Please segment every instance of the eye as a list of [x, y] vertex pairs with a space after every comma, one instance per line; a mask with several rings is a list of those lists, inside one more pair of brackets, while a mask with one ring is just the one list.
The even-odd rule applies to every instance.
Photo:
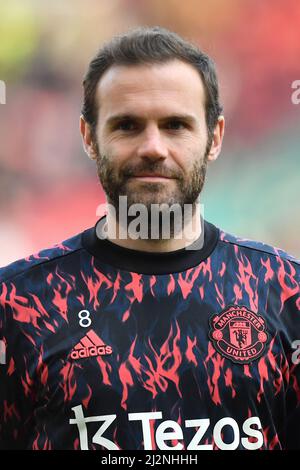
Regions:
[[178, 119], [174, 119], [170, 121], [166, 124], [166, 127], [171, 130], [180, 130], [185, 128], [186, 126], [186, 124], [182, 121]]
[[117, 130], [126, 131], [124, 132], [132, 131], [137, 129], [137, 124], [135, 121], [131, 120], [127, 119], [129, 120], [123, 120], [116, 124], [115, 129]]

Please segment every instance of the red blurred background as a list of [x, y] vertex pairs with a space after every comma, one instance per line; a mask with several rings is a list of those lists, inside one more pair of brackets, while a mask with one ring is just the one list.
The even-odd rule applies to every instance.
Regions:
[[103, 191], [97, 179], [95, 166], [84, 153], [79, 132], [79, 118], [82, 99], [82, 79], [89, 61], [101, 44], [112, 36], [139, 25], [160, 25], [176, 31], [196, 43], [214, 58], [218, 70], [226, 120], [225, 142], [222, 154], [209, 170], [203, 197], [206, 218], [226, 230], [241, 236], [258, 239], [280, 247], [299, 257], [299, 207], [299, 143], [300, 106], [292, 103], [292, 82], [300, 78], [300, 2], [296, 0], [213, 0], [209, 2], [173, 0], [104, 0], [40, 2], [36, 0], [11, 0], [0, 5], [0, 79], [6, 84], [6, 103], [0, 105], [0, 266], [67, 238], [94, 224], [97, 219], [97, 206], [104, 201]]

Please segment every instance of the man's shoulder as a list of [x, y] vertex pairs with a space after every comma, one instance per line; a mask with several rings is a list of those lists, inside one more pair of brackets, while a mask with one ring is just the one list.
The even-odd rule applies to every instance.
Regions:
[[295, 257], [282, 249], [265, 243], [261, 241], [254, 240], [246, 238], [239, 237], [230, 233], [220, 230], [220, 241], [237, 247], [237, 249], [246, 251], [250, 254], [260, 256], [264, 254], [270, 257], [275, 257], [285, 262], [289, 262], [295, 265], [296, 269], [300, 269], [300, 260]]
[[0, 267], [0, 284], [8, 281], [20, 275], [24, 275], [36, 267], [40, 267], [48, 263], [73, 254], [82, 249], [82, 232], [81, 232], [65, 240], [48, 247], [28, 256], [17, 260], [3, 267]]

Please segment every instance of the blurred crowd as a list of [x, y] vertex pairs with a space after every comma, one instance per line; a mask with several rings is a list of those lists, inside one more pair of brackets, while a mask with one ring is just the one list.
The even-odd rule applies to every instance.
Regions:
[[82, 79], [89, 61], [101, 44], [112, 36], [139, 25], [160, 25], [176, 31], [196, 43], [214, 58], [218, 70], [226, 120], [225, 143], [221, 158], [210, 168], [203, 198], [206, 218], [224, 229], [242, 236], [260, 239], [300, 256], [299, 235], [299, 139], [300, 107], [291, 103], [291, 83], [300, 77], [300, 4], [298, 0], [274, 0], [268, 3], [257, 0], [213, 0], [207, 2], [196, 0], [101, 0], [83, 0], [40, 2], [36, 0], [12, 0], [0, 3], [0, 79], [6, 83], [6, 104], [0, 104], [0, 266], [64, 239], [94, 224], [97, 219], [97, 206], [105, 199], [93, 164], [84, 153], [79, 132], [79, 119], [82, 97]]

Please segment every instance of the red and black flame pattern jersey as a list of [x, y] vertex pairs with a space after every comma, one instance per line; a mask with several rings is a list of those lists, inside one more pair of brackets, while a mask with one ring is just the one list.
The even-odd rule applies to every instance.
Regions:
[[205, 221], [204, 242], [202, 249], [155, 253], [126, 249], [99, 237], [95, 226], [55, 246], [16, 262], [0, 270], [0, 449], [46, 449], [136, 450], [300, 449], [300, 327], [299, 262], [284, 252], [261, 243], [235, 238]]

